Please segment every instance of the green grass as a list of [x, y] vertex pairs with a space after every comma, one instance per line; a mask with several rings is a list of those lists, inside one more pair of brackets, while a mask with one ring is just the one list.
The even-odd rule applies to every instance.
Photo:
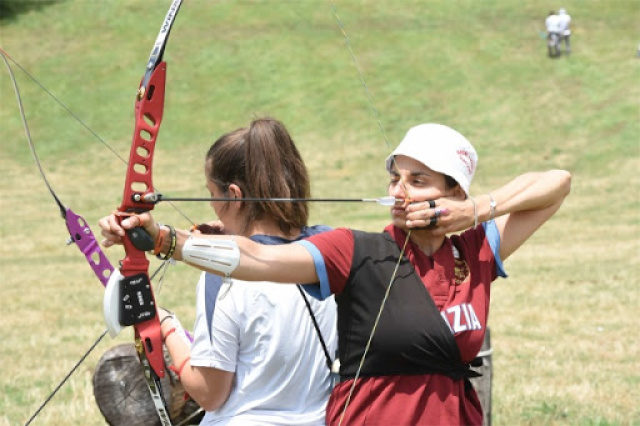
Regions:
[[[640, 59], [636, 57], [639, 4], [636, 0], [567, 1], [562, 4], [574, 18], [572, 58], [548, 59], [540, 34], [545, 14], [557, 3], [481, 0], [336, 1], [337, 8], [385, 131], [381, 132], [328, 1], [222, 1], [186, 0], [178, 17], [165, 56], [168, 62], [167, 102], [154, 165], [154, 183], [167, 194], [200, 196], [205, 194], [201, 160], [209, 145], [222, 133], [245, 124], [253, 117], [268, 114], [287, 124], [311, 171], [315, 197], [376, 197], [385, 193], [384, 159], [410, 126], [427, 121], [446, 123], [462, 131], [474, 144], [481, 158], [472, 191], [478, 195], [525, 171], [564, 168], [573, 172], [573, 191], [558, 214], [505, 264], [511, 277], [494, 285], [490, 322], [494, 352], [493, 419], [495, 425], [530, 424], [640, 425], [638, 364], [640, 344], [635, 318], [638, 312], [640, 259]], [[0, 72], [1, 207], [0, 363], [4, 366], [0, 387], [0, 425], [23, 424], [103, 330], [101, 288], [76, 248], [64, 245], [66, 230], [30, 156], [5, 67]], [[133, 125], [134, 94], [169, 1], [41, 2], [0, 22], [0, 46], [79, 116], [121, 156], [127, 159]], [[124, 164], [16, 68], [32, 136], [47, 176], [64, 203], [93, 224], [121, 202]], [[130, 331], [113, 340], [103, 341], [40, 415], [34, 424], [104, 424], [93, 399], [91, 376], [98, 359], [109, 346], [132, 340]], [[313, 222], [379, 231], [387, 222], [387, 212], [375, 205], [314, 205]], [[186, 325], [193, 321], [196, 272], [184, 266], [170, 269], [157, 301], [176, 310]], [[213, 216], [206, 203], [179, 206], [192, 221], [205, 221]], [[187, 227], [189, 223], [169, 206], [160, 205], [156, 215], [163, 222]], [[107, 253], [114, 264], [123, 256], [118, 248]]]

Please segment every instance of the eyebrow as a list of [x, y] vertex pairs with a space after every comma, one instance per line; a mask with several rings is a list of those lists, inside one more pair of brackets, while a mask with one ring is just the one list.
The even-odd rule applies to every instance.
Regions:
[[[413, 171], [415, 172], [410, 172], [410, 176], [412, 177], [427, 176], [431, 176], [431, 173], [424, 171]], [[396, 176], [400, 176], [400, 173], [396, 170], [391, 170], [389, 173], [392, 175]]]

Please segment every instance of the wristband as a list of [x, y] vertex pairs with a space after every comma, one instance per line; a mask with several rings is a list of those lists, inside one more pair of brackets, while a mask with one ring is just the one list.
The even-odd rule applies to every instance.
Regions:
[[153, 251], [154, 256], [155, 255], [159, 255], [162, 249], [163, 245], [168, 233], [169, 233], [169, 230], [163, 228], [163, 225], [159, 224], [159, 231], [157, 236], [156, 239]]
[[168, 319], [172, 318], [176, 318], [176, 317], [175, 313], [163, 307], [159, 307], [158, 309], [163, 311], [167, 313], [167, 315], [160, 321], [160, 325], [161, 325]]
[[177, 238], [175, 229], [169, 225], [165, 225], [169, 228], [169, 233], [170, 245], [169, 250], [165, 255], [161, 255], [159, 250], [156, 257], [160, 260], [166, 260], [170, 259], [173, 255], [175, 251], [177, 242]]
[[172, 314], [165, 316], [162, 320], [161, 322], [160, 320], [160, 325], [162, 325], [167, 319], [171, 319], [176, 317], [175, 316], [174, 314]]

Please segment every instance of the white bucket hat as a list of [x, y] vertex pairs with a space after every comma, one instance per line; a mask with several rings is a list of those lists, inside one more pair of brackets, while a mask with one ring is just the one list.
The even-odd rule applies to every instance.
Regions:
[[477, 167], [478, 157], [474, 148], [468, 140], [458, 132], [447, 126], [439, 124], [429, 123], [412, 127], [398, 146], [386, 160], [386, 167], [389, 172], [393, 165], [393, 158], [398, 155], [404, 155], [420, 162], [432, 170], [452, 177], [461, 187], [469, 197], [469, 188]]

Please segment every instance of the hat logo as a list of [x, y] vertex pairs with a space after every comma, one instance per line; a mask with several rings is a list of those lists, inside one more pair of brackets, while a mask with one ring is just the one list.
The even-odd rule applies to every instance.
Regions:
[[466, 150], [457, 150], [457, 153], [460, 159], [464, 164], [467, 170], [468, 174], [472, 175], [475, 169], [475, 163], [471, 156], [470, 155]]

